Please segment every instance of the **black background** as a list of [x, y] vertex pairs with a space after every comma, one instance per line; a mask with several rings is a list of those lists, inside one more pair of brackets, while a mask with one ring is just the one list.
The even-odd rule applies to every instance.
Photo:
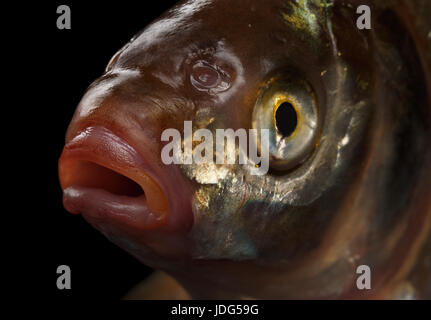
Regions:
[[[36, 282], [32, 288], [32, 296], [53, 297], [113, 298], [117, 299], [122, 297], [134, 286], [147, 277], [152, 270], [140, 263], [124, 251], [111, 243], [80, 216], [70, 214], [62, 207], [62, 195], [57, 174], [57, 162], [63, 148], [66, 129], [76, 107], [88, 86], [102, 74], [111, 57], [134, 35], [172, 6], [176, 1], [116, 1], [111, 3], [99, 1], [56, 1], [25, 4], [15, 12], [25, 13], [19, 20], [26, 23], [24, 29], [15, 40], [23, 45], [19, 53], [25, 58], [19, 58], [21, 69], [17, 83], [19, 92], [14, 99], [29, 100], [20, 108], [28, 121], [24, 127], [25, 147], [24, 166], [31, 162], [38, 177], [29, 179], [24, 172], [24, 179], [29, 196], [19, 199], [27, 228], [24, 247], [18, 253], [34, 271], [28, 283]], [[56, 286], [56, 268], [63, 264], [71, 266], [71, 290], [58, 290]], [[56, 28], [57, 7], [63, 4], [71, 8], [71, 30], [60, 30]]]

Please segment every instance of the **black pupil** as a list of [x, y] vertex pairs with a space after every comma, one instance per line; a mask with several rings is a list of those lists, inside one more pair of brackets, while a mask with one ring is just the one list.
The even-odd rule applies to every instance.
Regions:
[[284, 102], [276, 109], [275, 117], [277, 129], [283, 137], [287, 137], [291, 135], [295, 130], [297, 126], [297, 115], [296, 111], [292, 105], [288, 102]]

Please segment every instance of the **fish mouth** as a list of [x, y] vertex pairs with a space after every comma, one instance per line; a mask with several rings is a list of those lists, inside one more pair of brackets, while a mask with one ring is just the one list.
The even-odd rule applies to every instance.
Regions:
[[63, 191], [63, 205], [70, 212], [76, 214], [80, 213], [87, 217], [99, 220], [110, 219], [131, 225], [135, 228], [146, 230], [156, 229], [167, 224], [170, 212], [167, 193], [153, 174], [154, 170], [138, 152], [126, 141], [104, 127], [90, 127], [81, 132], [66, 145], [59, 160], [59, 174], [61, 187]]

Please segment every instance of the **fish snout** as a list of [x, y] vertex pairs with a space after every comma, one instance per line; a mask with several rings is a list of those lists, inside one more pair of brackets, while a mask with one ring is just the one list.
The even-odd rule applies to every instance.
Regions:
[[66, 209], [70, 212], [76, 214], [80, 213], [93, 221], [107, 221], [113, 225], [120, 225], [141, 230], [187, 230], [192, 225], [192, 217], [190, 205], [190, 196], [186, 202], [188, 189], [172, 167], [162, 167], [157, 164], [154, 155], [150, 156], [153, 152], [144, 146], [135, 147], [125, 138], [102, 126], [90, 126], [81, 131], [66, 144], [59, 160], [59, 173], [60, 183], [63, 190], [63, 202]]

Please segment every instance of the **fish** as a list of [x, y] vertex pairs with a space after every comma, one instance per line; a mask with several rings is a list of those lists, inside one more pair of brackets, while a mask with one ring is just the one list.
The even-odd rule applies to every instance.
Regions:
[[[58, 164], [64, 207], [73, 214], [80, 214], [107, 238], [157, 272], [131, 292], [131, 298], [254, 299], [431, 299], [431, 99], [431, 3], [426, 0], [296, 0], [191, 0], [180, 2], [138, 33], [113, 56], [102, 76], [91, 84], [80, 101], [67, 130], [65, 145]], [[222, 130], [258, 132], [248, 137], [248, 147], [268, 156], [268, 170], [254, 174], [264, 164], [245, 153], [245, 162], [226, 163], [214, 161], [217, 155], [244, 155], [244, 150], [239, 143], [226, 143], [219, 151], [208, 137]], [[204, 153], [211, 161], [167, 162], [162, 159], [163, 150], [184, 152], [191, 146], [189, 157]], [[370, 7], [370, 29], [358, 28], [358, 8], [361, 4]], [[162, 138], [168, 129], [182, 134], [178, 142]], [[185, 123], [192, 125], [193, 133], [205, 128], [206, 137], [186, 134]]]

